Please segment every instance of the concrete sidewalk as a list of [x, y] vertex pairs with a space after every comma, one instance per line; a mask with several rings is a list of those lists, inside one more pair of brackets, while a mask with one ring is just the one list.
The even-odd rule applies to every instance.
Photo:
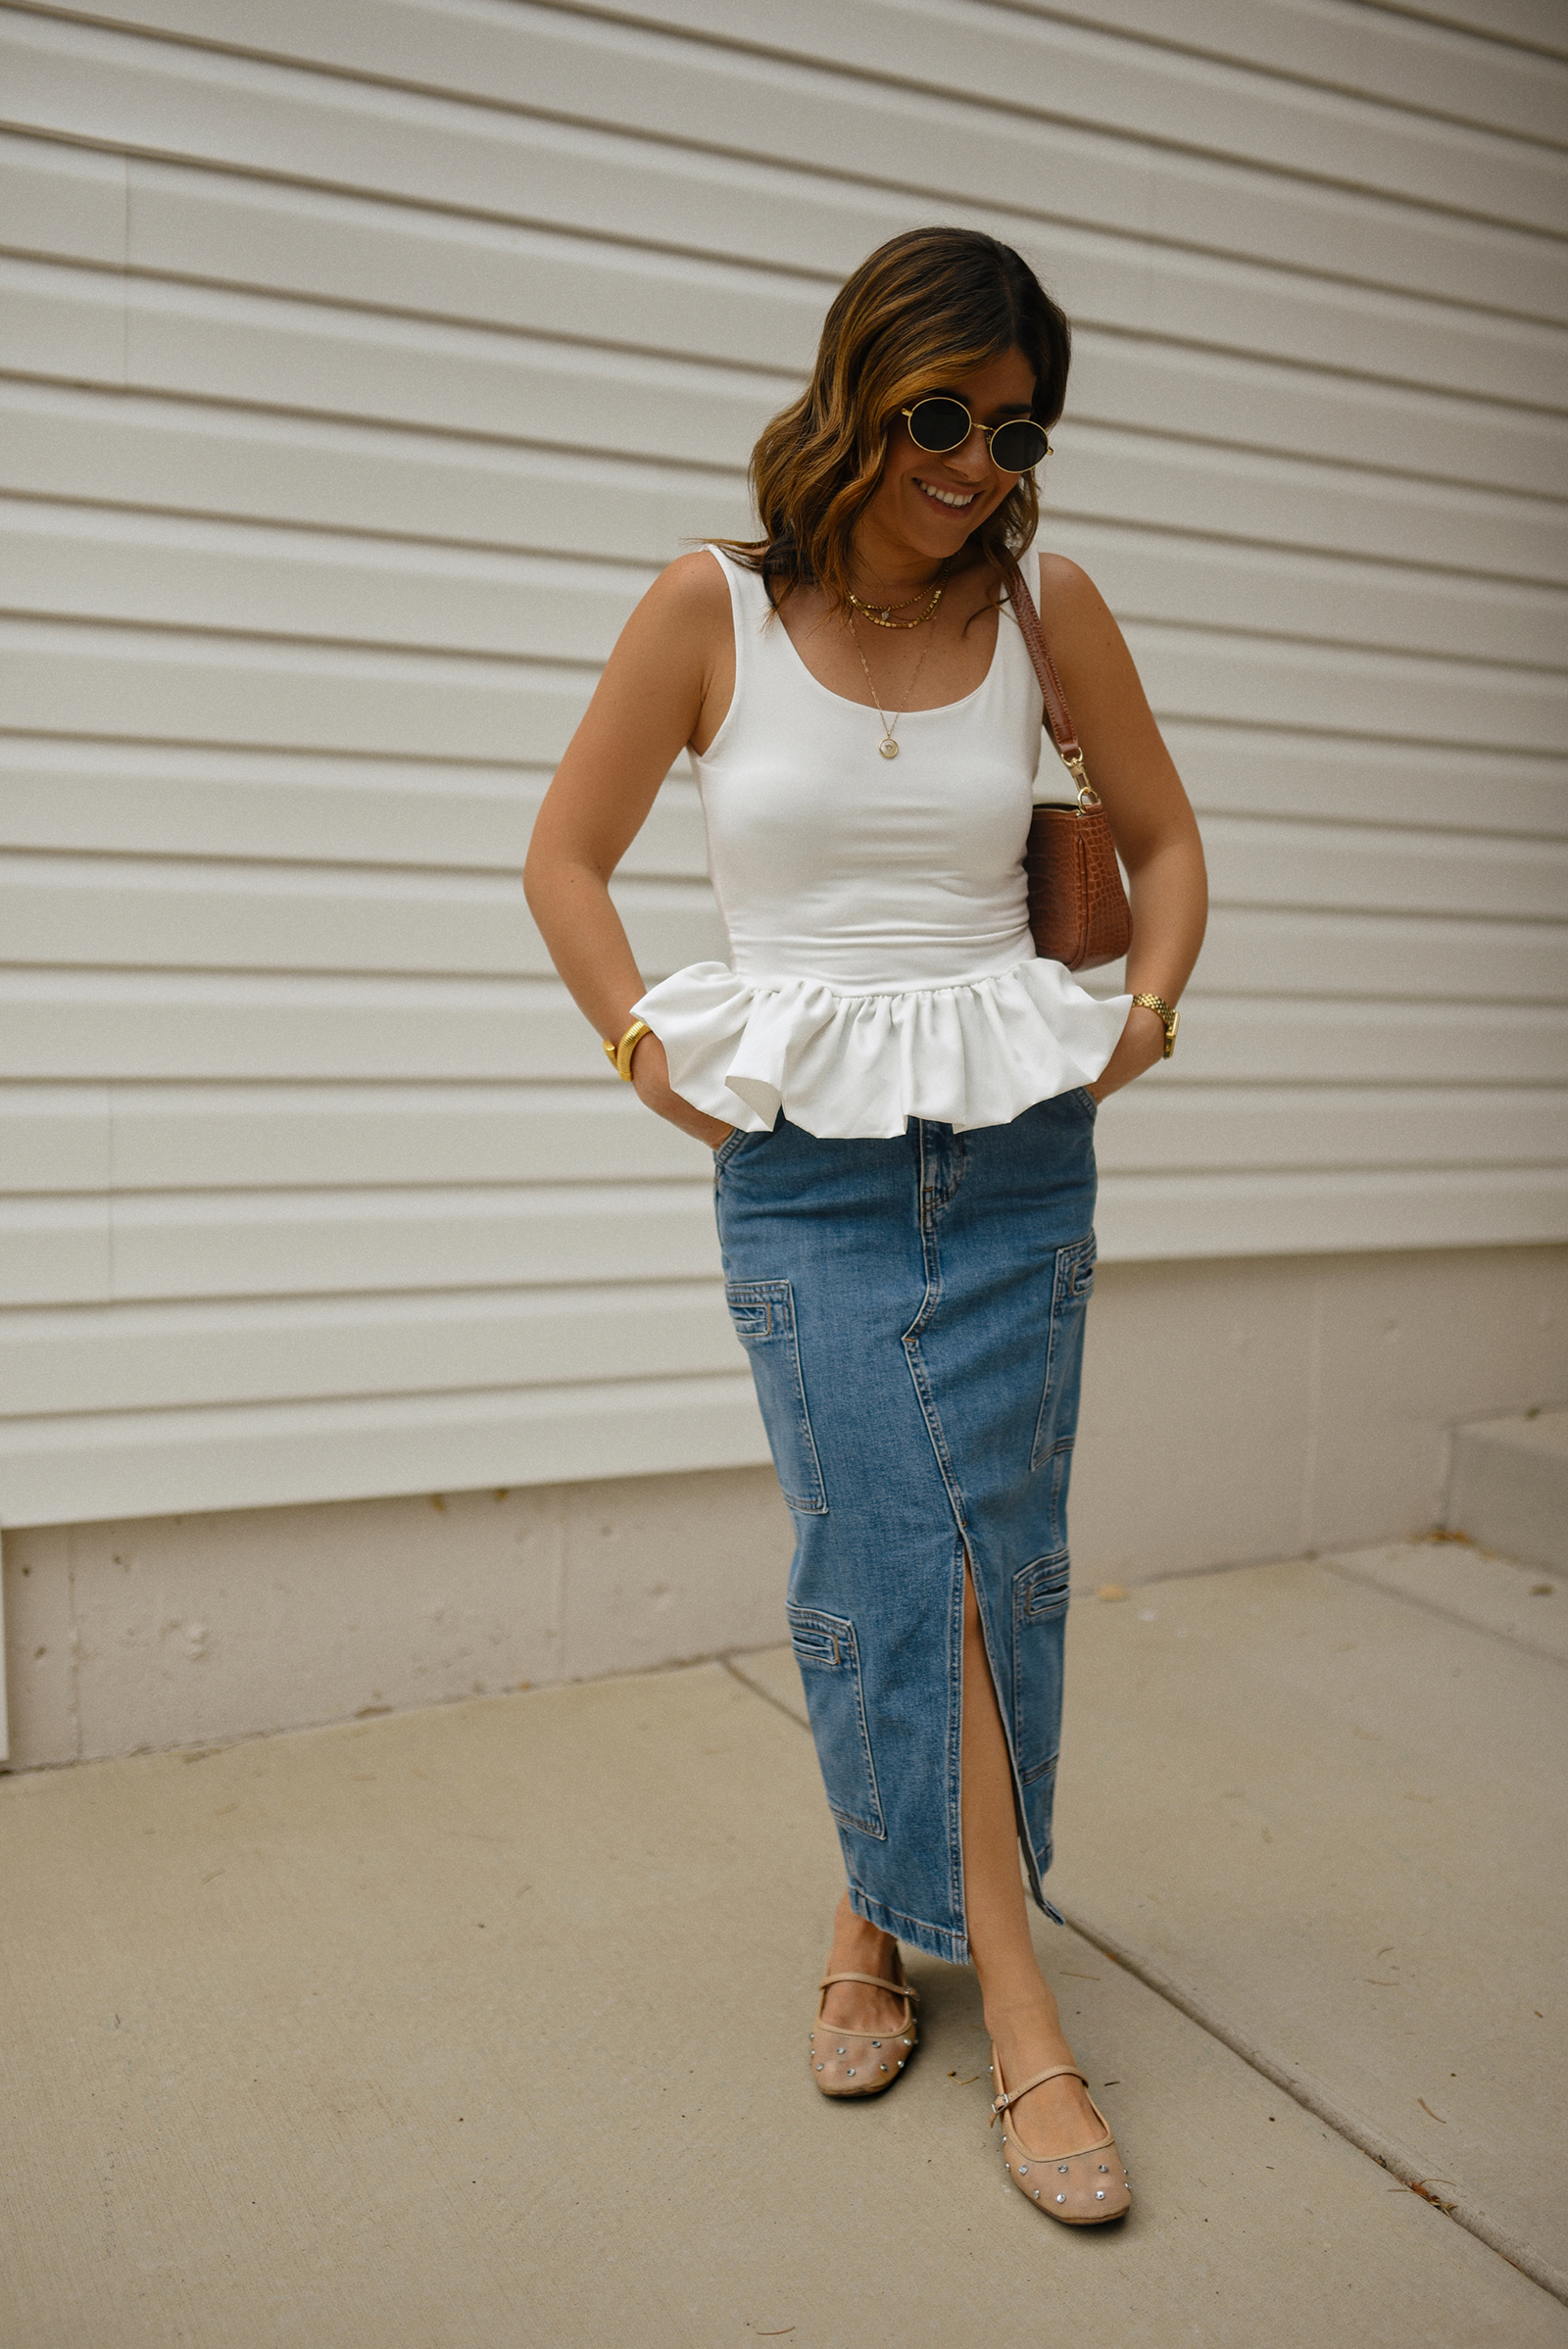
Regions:
[[47, 1771], [1, 1782], [9, 2196], [2, 2349], [515, 2349], [518, 2344], [944, 2344], [1052, 2338], [1110, 2349], [1568, 2344], [1568, 2202], [1561, 2185], [1564, 1767], [1568, 1588], [1448, 1546], [1193, 1577], [1074, 1603], [1055, 1894], [1084, 1932], [1038, 1929], [1077, 2047], [1128, 2157], [1138, 2200], [1125, 2227], [1069, 2233], [1029, 2209], [1006, 2182], [987, 2117], [986, 2046], [971, 1976], [916, 1957], [926, 2043], [895, 2093], [865, 2107], [824, 2105], [804, 2065], [811, 1994], [840, 1875], [788, 1651], [186, 1753]]

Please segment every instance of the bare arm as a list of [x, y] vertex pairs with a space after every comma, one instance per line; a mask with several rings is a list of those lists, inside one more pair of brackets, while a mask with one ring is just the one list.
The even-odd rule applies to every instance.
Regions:
[[[1087, 772], [1103, 801], [1119, 856], [1128, 873], [1134, 932], [1127, 961], [1127, 989], [1177, 1003], [1197, 959], [1207, 918], [1206, 874], [1197, 823], [1116, 622], [1086, 573], [1062, 557], [1045, 556], [1040, 563], [1042, 623], [1084, 748]], [[1106, 1069], [1089, 1090], [1101, 1100], [1148, 1069], [1162, 1055], [1164, 1037], [1157, 1013], [1135, 1005]]]
[[[682, 557], [657, 580], [627, 621], [539, 811], [523, 875], [527, 902], [557, 969], [599, 1035], [617, 1039], [631, 1022], [633, 1005], [647, 991], [609, 890], [610, 879], [644, 822], [670, 764], [688, 743], [707, 744], [727, 707], [733, 683], [733, 646], [727, 582], [710, 556]], [[715, 1148], [731, 1130], [671, 1093], [663, 1046], [651, 1034], [638, 1045], [632, 1062], [633, 1082], [643, 1102], [700, 1141]]]

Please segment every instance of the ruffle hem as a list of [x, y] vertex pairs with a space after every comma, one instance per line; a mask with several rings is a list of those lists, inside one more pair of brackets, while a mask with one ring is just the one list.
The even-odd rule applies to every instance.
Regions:
[[718, 961], [693, 964], [661, 982], [633, 1007], [664, 1046], [673, 1090], [704, 1112], [752, 1132], [770, 1131], [782, 1107], [790, 1122], [817, 1138], [886, 1138], [903, 1134], [910, 1117], [947, 1123], [956, 1131], [1009, 1123], [1031, 1105], [1095, 1080], [1109, 1058], [1131, 1008], [1127, 994], [1102, 1002], [1084, 992], [1060, 963], [1031, 957], [999, 974], [932, 986], [855, 993], [812, 979], [746, 980]]

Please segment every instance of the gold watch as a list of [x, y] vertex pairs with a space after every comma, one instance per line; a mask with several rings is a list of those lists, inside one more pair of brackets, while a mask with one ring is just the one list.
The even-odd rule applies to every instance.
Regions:
[[1131, 998], [1132, 1004], [1150, 1008], [1159, 1017], [1164, 1027], [1165, 1035], [1162, 1057], [1167, 1060], [1172, 1056], [1179, 1024], [1179, 1012], [1158, 995], [1141, 992]]

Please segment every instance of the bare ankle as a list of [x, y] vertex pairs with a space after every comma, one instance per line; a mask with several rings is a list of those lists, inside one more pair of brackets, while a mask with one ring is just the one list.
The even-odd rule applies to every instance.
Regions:
[[1016, 2048], [1022, 2046], [1043, 2050], [1067, 2047], [1057, 2006], [1048, 1986], [1039, 1982], [1034, 1985], [1009, 1985], [1007, 1989], [983, 1992], [983, 2012], [988, 2034], [1000, 2045]]
[[1054, 2010], [1054, 1994], [1035, 1964], [983, 1965], [976, 1963], [975, 1970], [986, 2013], [1026, 2015], [1045, 2009]]
[[854, 1962], [855, 1970], [886, 1973], [896, 1958], [897, 1942], [893, 1937], [861, 1917], [845, 1894], [834, 1917], [834, 1956], [845, 1963]]

